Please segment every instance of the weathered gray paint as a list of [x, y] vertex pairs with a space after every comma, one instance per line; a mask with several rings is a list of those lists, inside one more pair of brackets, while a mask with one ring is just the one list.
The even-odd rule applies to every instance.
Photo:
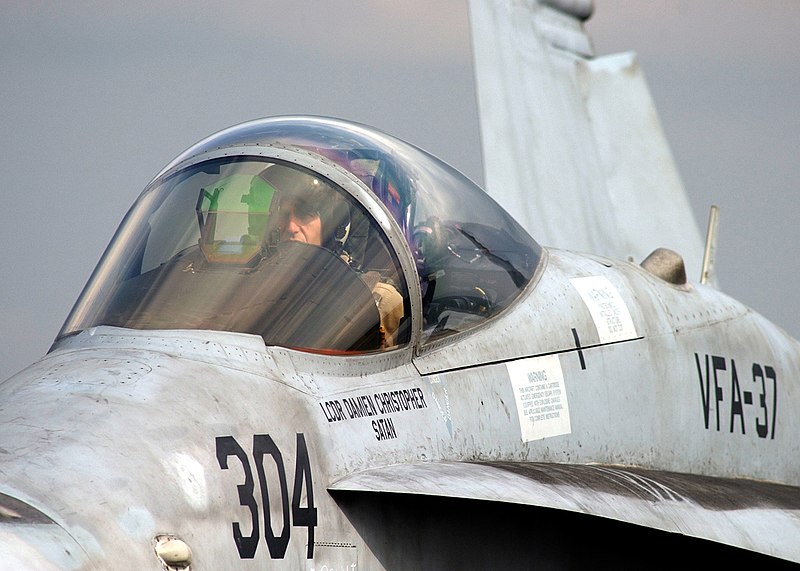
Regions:
[[[101, 326], [61, 340], [49, 354], [0, 386], [0, 567], [18, 569], [151, 569], [178, 568], [191, 556], [191, 569], [271, 568], [296, 569], [452, 569], [454, 565], [558, 568], [575, 563], [643, 564], [618, 538], [662, 547], [664, 562], [672, 556], [675, 537], [702, 537], [706, 554], [718, 543], [800, 563], [798, 448], [800, 345], [750, 309], [710, 287], [691, 281], [683, 286], [665, 282], [634, 263], [550, 248], [532, 283], [512, 306], [480, 327], [421, 349], [418, 322], [409, 347], [374, 355], [332, 357], [266, 346], [260, 336], [206, 331], [134, 331]], [[255, 435], [268, 435], [282, 455], [291, 509], [299, 432], [308, 446], [317, 519], [313, 560], [307, 559], [307, 529], [285, 523], [290, 532], [286, 557], [272, 560], [264, 540], [265, 518], [252, 446]], [[555, 359], [563, 376], [563, 403], [568, 404], [570, 429], [558, 435], [525, 440], [509, 366], [531, 358]], [[620, 296], [636, 332], [620, 340], [606, 341], [573, 280], [599, 276]], [[218, 437], [235, 437], [251, 463], [260, 532], [254, 561], [241, 560], [232, 534], [234, 522], [248, 536], [250, 512], [238, 495], [246, 475], [233, 456], [222, 470], [214, 445]], [[545, 28], [551, 41], [587, 51], [581, 26], [564, 14], [526, 4], [537, 22], [518, 23], [519, 29], [535, 35]], [[348, 398], [376, 400], [395, 391], [412, 391], [414, 406], [362, 417], [334, 419], [327, 415]], [[360, 183], [315, 157], [275, 147], [259, 153], [285, 153], [342, 184], [379, 218], [382, 210]], [[587, 234], [602, 215], [612, 227], [620, 213], [610, 202], [549, 220], [584, 222]], [[264, 463], [273, 533], [280, 534], [282, 518], [274, 459], [267, 454]], [[608, 162], [576, 158], [577, 175], [610, 189], [628, 182], [609, 181]], [[409, 277], [415, 272], [403, 239], [389, 221], [385, 228]], [[770, 385], [761, 404], [755, 366], [775, 371], [777, 394]], [[748, 390], [754, 401], [732, 416], [734, 365], [742, 394]], [[393, 437], [381, 441], [371, 421], [391, 420]], [[725, 366], [716, 381], [705, 373], [706, 356]], [[558, 93], [565, 78], [556, 74], [545, 83]], [[568, 156], [577, 150], [563, 138], [558, 147]], [[421, 292], [413, 290], [412, 307], [417, 315]], [[646, 137], [659, 151], [658, 135], [646, 130]], [[574, 60], [550, 53], [562, 68]], [[755, 433], [761, 419], [767, 420], [764, 438]], [[637, 524], [620, 533], [615, 521]], [[585, 18], [588, 4], [577, 2], [574, 7]], [[741, 562], [746, 552], [734, 552], [728, 559]], [[675, 188], [669, 171], [660, 180]], [[605, 107], [595, 98], [593, 114]], [[647, 536], [647, 529], [671, 532]], [[579, 64], [603, 68], [608, 62]], [[501, 136], [495, 143], [515, 146]], [[309, 490], [301, 488], [303, 507]]]

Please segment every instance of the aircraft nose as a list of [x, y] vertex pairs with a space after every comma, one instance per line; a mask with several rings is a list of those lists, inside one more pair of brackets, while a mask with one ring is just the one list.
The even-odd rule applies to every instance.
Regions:
[[0, 493], [0, 568], [18, 571], [52, 571], [68, 569], [88, 568], [89, 560], [87, 555], [78, 543], [62, 528], [48, 516], [24, 502], [9, 495]]

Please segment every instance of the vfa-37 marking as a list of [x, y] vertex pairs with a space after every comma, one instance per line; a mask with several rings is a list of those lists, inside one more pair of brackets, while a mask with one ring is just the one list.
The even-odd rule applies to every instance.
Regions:
[[[0, 567], [19, 569], [393, 569], [522, 568], [543, 565], [640, 567], [651, 563], [628, 544], [650, 547], [662, 564], [677, 564], [690, 547], [719, 562], [758, 565], [800, 561], [800, 472], [797, 468], [800, 346], [778, 328], [707, 283], [689, 281], [680, 255], [663, 249], [639, 263], [543, 246], [480, 187], [431, 154], [374, 128], [337, 119], [293, 115], [256, 120], [223, 130], [189, 148], [157, 174], [129, 211], [46, 356], [0, 386]], [[472, 4], [476, 38], [517, 10], [531, 11], [536, 49], [574, 59], [590, 92], [592, 69], [614, 67], [566, 49], [582, 36], [582, 3], [550, 1], [545, 5]], [[590, 224], [599, 236], [617, 223], [588, 208], [574, 209], [568, 201], [559, 206], [575, 220], [543, 220], [544, 231]], [[558, 194], [542, 179], [527, 192]], [[488, 152], [492, 180], [497, 173], [493, 146]], [[555, 127], [543, 141], [564, 139]]]
[[778, 380], [776, 371], [773, 366], [754, 363], [745, 366], [742, 377], [737, 371], [736, 360], [717, 355], [700, 355], [695, 352], [695, 358], [699, 380], [705, 428], [718, 431], [723, 430], [744, 435], [748, 433], [755, 434], [760, 438], [774, 439], [778, 410]]

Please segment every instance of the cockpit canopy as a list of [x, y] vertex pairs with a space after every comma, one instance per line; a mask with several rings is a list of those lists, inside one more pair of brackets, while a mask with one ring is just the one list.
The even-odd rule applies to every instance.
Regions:
[[62, 337], [99, 324], [142, 329], [209, 329], [262, 335], [267, 344], [328, 353], [375, 352], [407, 346], [414, 338], [423, 343], [474, 327], [508, 306], [532, 278], [542, 250], [508, 214], [464, 176], [426, 152], [369, 127], [331, 119], [304, 117], [262, 119], [227, 129], [195, 145], [172, 162], [151, 182], [128, 213], [58, 336]]

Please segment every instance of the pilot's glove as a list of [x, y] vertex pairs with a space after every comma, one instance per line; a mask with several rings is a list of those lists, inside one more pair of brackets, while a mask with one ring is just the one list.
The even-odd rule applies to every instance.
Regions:
[[380, 276], [375, 272], [368, 272], [365, 276], [365, 282], [370, 286], [380, 314], [381, 327], [384, 333], [384, 347], [393, 347], [396, 343], [396, 336], [399, 324], [404, 314], [403, 298], [396, 288], [389, 284], [378, 280]]

